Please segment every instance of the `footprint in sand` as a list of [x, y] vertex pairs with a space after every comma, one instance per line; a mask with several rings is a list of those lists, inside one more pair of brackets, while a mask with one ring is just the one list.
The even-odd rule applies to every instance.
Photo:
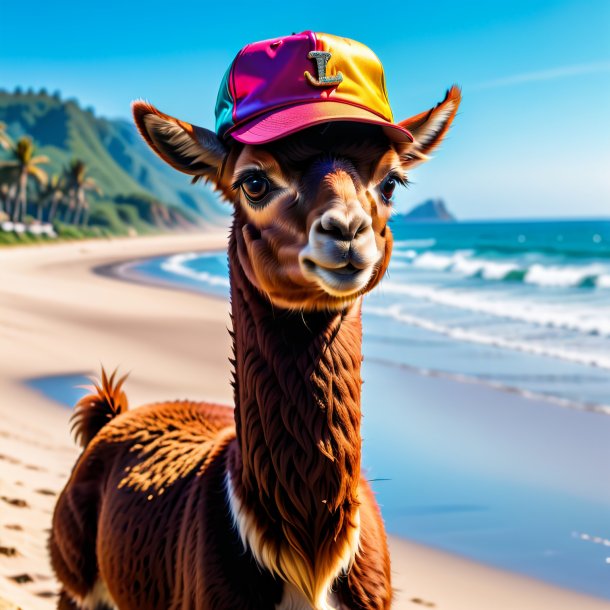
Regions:
[[0, 555], [8, 557], [15, 557], [18, 555], [18, 551], [15, 547], [1, 546], [0, 547]]
[[39, 442], [36, 438], [28, 437], [3, 430], [0, 430], [0, 438], [7, 438], [26, 443], [29, 445], [41, 448], [47, 450], [55, 451], [61, 447], [56, 445], [52, 445]]
[[413, 598], [409, 601], [411, 601], [411, 603], [423, 606], [423, 607], [432, 608], [436, 607], [436, 604], [432, 602], [427, 601], [420, 598]]
[[22, 463], [18, 459], [2, 454], [0, 454], [0, 460], [2, 460], [14, 465]]
[[9, 577], [9, 579], [17, 583], [18, 584], [24, 584], [32, 582], [34, 582], [34, 580], [29, 574], [25, 573], [21, 574]]
[[0, 499], [8, 504], [16, 507], [23, 508], [29, 507], [29, 505], [26, 500], [25, 500], [18, 498], [10, 498], [6, 496], [0, 496]]
[[56, 496], [57, 494], [56, 492], [48, 489], [38, 489], [37, 488], [36, 493], [43, 495], [50, 496]]
[[57, 597], [57, 593], [52, 591], [41, 591], [43, 592], [39, 592], [36, 594], [38, 597], [47, 598], [53, 598]]

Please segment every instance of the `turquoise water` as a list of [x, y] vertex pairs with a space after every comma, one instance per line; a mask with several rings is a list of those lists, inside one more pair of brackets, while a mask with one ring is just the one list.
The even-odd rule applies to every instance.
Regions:
[[[394, 256], [383, 284], [365, 299], [365, 354], [420, 369], [432, 370], [542, 397], [570, 407], [610, 412], [610, 221], [423, 224], [406, 223], [397, 216], [392, 226], [395, 237]], [[226, 255], [222, 253], [189, 253], [142, 262], [133, 269], [189, 288], [227, 297], [229, 289]], [[440, 342], [444, 350], [435, 349]]]

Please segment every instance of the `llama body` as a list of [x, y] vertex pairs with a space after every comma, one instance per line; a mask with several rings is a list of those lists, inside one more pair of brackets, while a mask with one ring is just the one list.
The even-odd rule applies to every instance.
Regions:
[[[75, 427], [84, 449], [56, 506], [50, 543], [52, 565], [63, 587], [58, 608], [68, 610], [388, 610], [392, 596], [389, 557], [382, 517], [370, 488], [361, 473], [361, 298], [379, 283], [387, 270], [392, 250], [390, 220], [394, 187], [407, 181], [407, 171], [423, 161], [438, 146], [457, 112], [461, 92], [453, 86], [438, 106], [395, 125], [392, 121], [381, 64], [371, 51], [353, 41], [307, 32], [248, 46], [235, 60], [221, 89], [216, 113], [218, 134], [171, 117], [142, 101], [133, 105], [135, 121], [146, 142], [166, 162], [197, 180], [208, 180], [234, 208], [229, 251], [232, 314], [234, 409], [202, 403], [168, 402], [128, 411], [120, 383], [104, 377], [97, 393], [79, 402]], [[303, 69], [318, 65], [317, 79], [305, 78]], [[266, 95], [274, 90], [285, 108]], [[242, 111], [255, 114], [236, 122]], [[276, 122], [273, 112], [286, 111]], [[331, 98], [328, 86], [340, 92]]]
[[182, 401], [148, 405], [120, 414], [100, 429], [83, 453], [57, 505], [50, 551], [56, 572], [70, 594], [62, 594], [87, 608], [104, 608], [111, 603], [122, 610], [187, 609], [301, 610], [313, 607], [303, 589], [319, 608], [388, 608], [391, 597], [389, 557], [381, 518], [367, 482], [360, 475], [360, 397], [361, 331], [359, 301], [344, 313], [317, 313], [311, 316], [276, 311], [239, 273], [232, 272], [236, 408]]

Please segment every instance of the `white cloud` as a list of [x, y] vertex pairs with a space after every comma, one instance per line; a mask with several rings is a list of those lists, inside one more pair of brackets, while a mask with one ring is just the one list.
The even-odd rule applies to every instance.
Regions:
[[610, 72], [610, 61], [603, 61], [569, 66], [565, 66], [539, 71], [518, 74], [488, 81], [476, 84], [468, 88], [470, 90], [478, 90], [522, 84], [525, 83], [557, 79], [586, 74]]

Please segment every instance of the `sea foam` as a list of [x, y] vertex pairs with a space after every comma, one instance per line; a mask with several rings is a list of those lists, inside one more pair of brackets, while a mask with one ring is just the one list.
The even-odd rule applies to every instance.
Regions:
[[452, 326], [403, 312], [399, 304], [386, 307], [367, 306], [364, 311], [369, 314], [390, 318], [403, 323], [447, 336], [455, 340], [464, 341], [500, 348], [520, 351], [535, 355], [556, 358], [571, 362], [610, 370], [610, 356], [597, 353], [587, 353], [553, 345], [547, 345], [529, 340], [522, 340], [487, 334], [457, 326]]
[[391, 294], [403, 295], [450, 307], [546, 327], [564, 329], [586, 334], [593, 334], [610, 337], [610, 316], [598, 310], [568, 309], [558, 305], [521, 300], [504, 296], [492, 299], [478, 291], [464, 291], [419, 285], [415, 285], [386, 281], [383, 285], [383, 292]]
[[397, 250], [393, 255], [411, 261], [412, 268], [433, 271], [439, 271], [457, 274], [462, 277], [470, 277], [488, 280], [519, 282], [542, 287], [587, 287], [610, 288], [610, 266], [599, 264], [570, 265], [550, 264], [520, 260], [501, 260], [488, 258], [478, 255], [472, 250], [460, 250], [453, 252], [427, 252], [419, 253], [412, 250], [405, 251]]
[[177, 254], [169, 257], [161, 264], [161, 268], [168, 273], [172, 273], [214, 286], [230, 287], [230, 283], [228, 277], [213, 274], [207, 271], [199, 271], [187, 265], [196, 259], [209, 258], [214, 258], [219, 255], [216, 253], [199, 253], [191, 252], [189, 253]]

